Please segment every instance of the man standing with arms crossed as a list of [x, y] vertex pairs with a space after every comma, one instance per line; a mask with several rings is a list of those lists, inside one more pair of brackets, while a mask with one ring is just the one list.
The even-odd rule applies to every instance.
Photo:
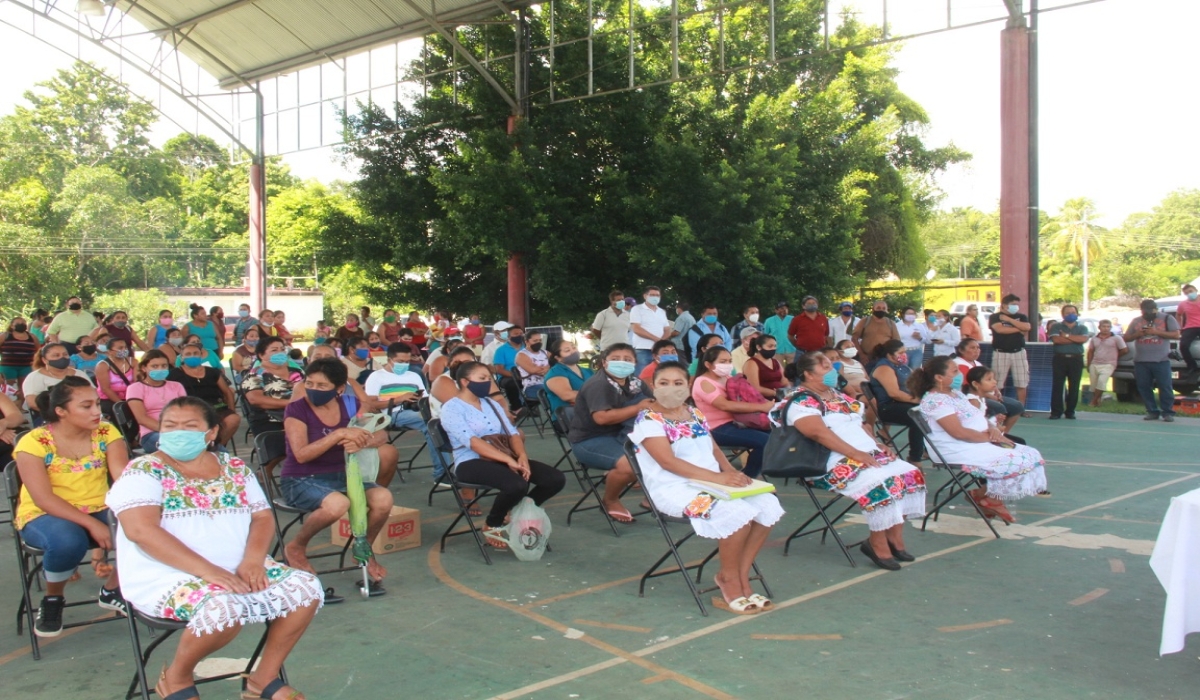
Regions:
[[647, 286], [644, 291], [644, 303], [635, 307], [629, 315], [629, 320], [636, 360], [635, 376], [639, 375], [644, 368], [654, 362], [653, 346], [657, 341], [670, 339], [672, 328], [664, 309], [660, 308], [661, 290], [654, 286]]
[[1026, 335], [1032, 327], [1027, 316], [1018, 312], [1020, 299], [1016, 294], [1008, 294], [1002, 300], [1002, 308], [990, 316], [988, 323], [993, 335], [992, 341], [994, 353], [992, 363], [997, 382], [997, 389], [1002, 391], [1010, 372], [1011, 372], [1018, 402], [1025, 404], [1029, 379], [1029, 365], [1025, 347]]
[[788, 337], [797, 352], [813, 352], [818, 351], [832, 343], [829, 323], [827, 318], [819, 312], [819, 301], [812, 295], [806, 297], [802, 300], [803, 312], [794, 317], [788, 329]]
[[[1088, 342], [1090, 335], [1086, 327], [1078, 323], [1078, 311], [1074, 305], [1064, 305], [1061, 310], [1063, 320], [1052, 324], [1047, 332], [1053, 345], [1051, 411], [1049, 419], [1056, 420], [1065, 417], [1072, 420], [1076, 418], [1075, 412], [1079, 396], [1079, 388], [1083, 367], [1084, 343]], [[1064, 382], [1067, 386], [1066, 400], [1064, 405]]]
[[851, 340], [858, 348], [860, 357], [865, 365], [871, 360], [875, 347], [889, 340], [901, 340], [896, 322], [888, 316], [888, 306], [885, 300], [877, 300], [872, 307], [872, 314], [868, 317], [863, 318], [851, 334]]
[[[1144, 420], [1153, 421], [1161, 417], [1164, 422], [1174, 422], [1174, 396], [1169, 355], [1170, 349], [1169, 341], [1180, 339], [1179, 325], [1172, 316], [1160, 312], [1154, 299], [1144, 299], [1140, 304], [1142, 315], [1130, 322], [1128, 329], [1124, 335], [1124, 340], [1135, 343], [1134, 364], [1136, 385], [1147, 410]], [[1157, 407], [1154, 398], [1155, 385], [1159, 393]]]

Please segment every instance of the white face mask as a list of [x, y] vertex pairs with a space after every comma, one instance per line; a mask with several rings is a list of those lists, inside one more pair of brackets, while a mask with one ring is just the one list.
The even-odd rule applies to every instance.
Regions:
[[749, 315], [748, 319], [750, 323], [758, 323], [760, 315], [758, 313], [754, 313]]
[[857, 348], [852, 347], [848, 347], [841, 351], [842, 355], [847, 358], [854, 358], [857, 354]]

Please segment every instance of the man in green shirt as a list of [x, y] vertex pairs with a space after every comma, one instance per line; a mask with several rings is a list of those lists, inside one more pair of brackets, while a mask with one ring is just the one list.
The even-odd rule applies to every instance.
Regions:
[[786, 365], [791, 362], [795, 351], [795, 347], [788, 338], [788, 329], [794, 317], [789, 312], [789, 307], [786, 301], [781, 301], [776, 304], [775, 314], [767, 319], [764, 324], [765, 333], [774, 337], [777, 342], [777, 357], [782, 364]]
[[91, 333], [97, 326], [96, 318], [89, 312], [83, 310], [82, 301], [78, 296], [72, 296], [67, 301], [67, 310], [56, 315], [47, 328], [47, 337], [52, 342], [62, 342], [66, 347], [69, 354], [77, 353], [77, 344], [79, 339]]
[[[1052, 324], [1048, 331], [1048, 337], [1053, 345], [1051, 410], [1050, 419], [1055, 420], [1065, 417], [1072, 420], [1076, 418], [1075, 412], [1079, 396], [1079, 387], [1084, 364], [1084, 345], [1090, 339], [1090, 333], [1086, 327], [1078, 323], [1078, 312], [1076, 307], [1072, 305], [1062, 306], [1063, 320]], [[1068, 386], [1064, 405], [1064, 382]]]

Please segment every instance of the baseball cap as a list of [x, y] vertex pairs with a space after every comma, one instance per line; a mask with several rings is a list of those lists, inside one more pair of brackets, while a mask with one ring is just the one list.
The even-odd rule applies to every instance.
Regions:
[[774, 308], [777, 309], [787, 307], [790, 305], [785, 301], [778, 301]]
[[802, 304], [808, 301], [808, 300], [819, 301], [815, 296], [810, 295], [806, 295], [802, 300]]
[[514, 326], [506, 321], [501, 321], [494, 324], [493, 328], [495, 332], [502, 332], [508, 330]]
[[844, 301], [839, 305], [839, 309], [850, 307], [848, 308], [853, 308], [853, 303], [848, 301]]
[[757, 329], [751, 326], [747, 326], [741, 330], [739, 335], [740, 339], [746, 339], [755, 335], [759, 333]]

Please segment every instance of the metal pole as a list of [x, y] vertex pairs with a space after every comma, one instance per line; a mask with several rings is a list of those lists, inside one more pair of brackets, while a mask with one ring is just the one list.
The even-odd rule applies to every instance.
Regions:
[[635, 54], [634, 43], [635, 35], [634, 22], [635, 20], [634, 15], [635, 11], [634, 0], [629, 0], [628, 5], [628, 75], [628, 85], [631, 89], [635, 87]]
[[249, 181], [249, 243], [248, 280], [250, 303], [259, 312], [267, 307], [266, 270], [265, 266], [266, 250], [266, 190], [264, 138], [264, 107], [260, 85], [255, 83], [255, 152], [250, 166]]
[[776, 58], [776, 13], [775, 0], [770, 0], [769, 7], [769, 61], [774, 62]]
[[679, 76], [679, 55], [678, 51], [679, 45], [679, 27], [678, 0], [672, 0], [671, 17], [672, 28], [671, 45], [672, 67], [672, 79], [678, 80]]
[[[1039, 289], [1039, 240], [1040, 226], [1039, 207], [1038, 82], [1038, 58], [1037, 45], [1038, 23], [1038, 0], [1030, 0], [1030, 15], [1028, 29], [1028, 120], [1029, 244], [1029, 305], [1030, 317], [1034, 318], [1040, 308]], [[1030, 332], [1030, 340], [1037, 341], [1036, 325]]]
[[593, 5], [592, 0], [588, 0], [588, 33], [587, 42], [588, 64], [587, 76], [588, 78], [588, 95], [594, 94], [594, 57], [593, 52], [594, 22]]

